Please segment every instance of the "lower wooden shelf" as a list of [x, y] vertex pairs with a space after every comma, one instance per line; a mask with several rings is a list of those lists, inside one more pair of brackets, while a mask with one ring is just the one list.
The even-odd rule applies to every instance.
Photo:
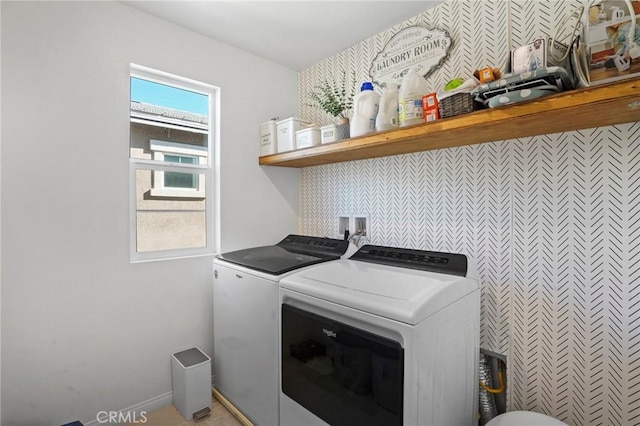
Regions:
[[525, 103], [478, 111], [429, 123], [369, 135], [303, 149], [259, 157], [259, 165], [291, 167], [303, 167], [386, 156], [539, 135], [631, 122], [640, 121], [640, 78], [634, 78], [604, 85], [569, 91]]

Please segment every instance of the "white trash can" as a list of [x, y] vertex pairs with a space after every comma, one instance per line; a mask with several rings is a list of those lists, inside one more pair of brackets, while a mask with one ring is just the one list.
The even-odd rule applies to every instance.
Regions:
[[197, 347], [172, 354], [172, 379], [173, 403], [183, 417], [188, 421], [201, 419], [209, 415], [211, 410], [210, 408], [212, 400], [211, 379], [211, 359]]

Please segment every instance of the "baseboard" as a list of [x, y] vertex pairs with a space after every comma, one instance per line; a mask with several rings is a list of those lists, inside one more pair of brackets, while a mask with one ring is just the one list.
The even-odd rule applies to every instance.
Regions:
[[[124, 417], [129, 416], [128, 418], [129, 422], [134, 420], [134, 412], [137, 419], [141, 419], [140, 413], [145, 412], [146, 414], [172, 404], [173, 400], [171, 391], [168, 392], [142, 402], [126, 408], [115, 411], [123, 414]], [[104, 425], [104, 422], [99, 422], [96, 415], [96, 419], [88, 423], [84, 423], [85, 426], [95, 426]], [[107, 413], [104, 417], [108, 417]]]
[[212, 394], [216, 400], [228, 410], [243, 426], [254, 426], [253, 423], [229, 401], [216, 389], [212, 387]]
[[[129, 415], [129, 420], [135, 420], [131, 417], [136, 413], [136, 418], [140, 419], [141, 412], [150, 413], [173, 403], [172, 392], [170, 391], [166, 393], [152, 398], [129, 407], [115, 411], [123, 414], [125, 416]], [[212, 387], [212, 396], [222, 405], [244, 426], [254, 426], [239, 410], [218, 391]], [[99, 422], [96, 415], [96, 419], [84, 424], [86, 426], [100, 426], [106, 424], [103, 422]]]

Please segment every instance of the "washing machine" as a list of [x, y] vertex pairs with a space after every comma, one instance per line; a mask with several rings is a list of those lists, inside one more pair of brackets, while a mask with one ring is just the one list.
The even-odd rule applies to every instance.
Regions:
[[213, 261], [214, 277], [213, 285], [214, 327], [214, 387], [256, 425], [275, 426], [279, 425], [278, 382], [278, 281], [294, 271], [316, 264], [340, 259], [350, 245], [344, 240], [296, 235], [289, 235], [276, 245], [257, 247], [221, 254]]
[[470, 268], [465, 255], [380, 246], [366, 245], [349, 258], [308, 268], [283, 278], [280, 282], [279, 296], [281, 313], [280, 328], [280, 422], [281, 426], [342, 425], [418, 425], [422, 426], [477, 425], [477, 410], [480, 298], [478, 281], [470, 276]]

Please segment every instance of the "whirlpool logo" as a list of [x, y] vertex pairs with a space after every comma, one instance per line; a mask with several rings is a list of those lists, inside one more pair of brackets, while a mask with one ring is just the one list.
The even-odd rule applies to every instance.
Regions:
[[326, 336], [336, 338], [337, 336], [336, 332], [323, 328], [323, 332]]

